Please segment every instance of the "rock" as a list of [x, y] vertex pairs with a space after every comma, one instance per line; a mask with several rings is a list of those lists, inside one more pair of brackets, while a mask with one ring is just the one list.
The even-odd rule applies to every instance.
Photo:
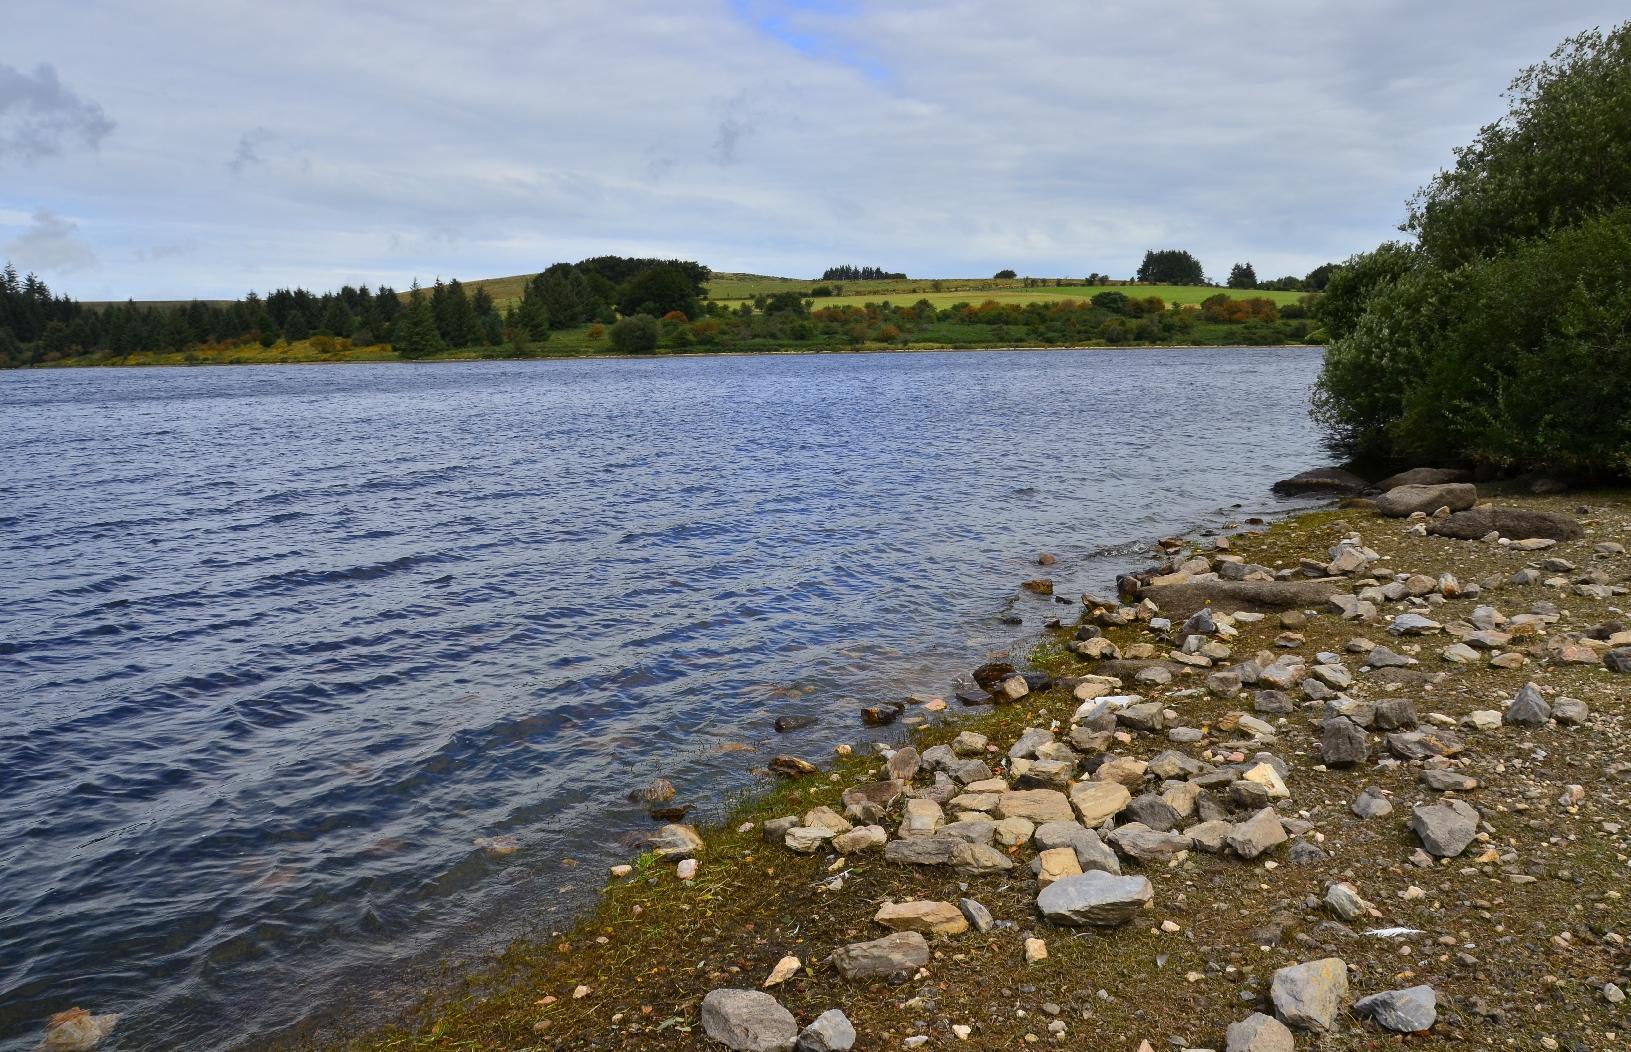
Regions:
[[1447, 757], [1458, 755], [1465, 750], [1465, 744], [1449, 730], [1435, 728], [1433, 729], [1391, 733], [1385, 737], [1389, 752], [1403, 760], [1425, 760], [1436, 756]]
[[89, 1052], [97, 1047], [116, 1027], [121, 1017], [117, 1014], [94, 1015], [85, 1009], [74, 1007], [55, 1014], [48, 1019], [43, 1042], [39, 1047], [39, 1052]]
[[676, 875], [679, 880], [686, 881], [694, 879], [700, 866], [696, 858], [688, 858], [680, 861], [676, 868]]
[[993, 829], [993, 837], [996, 843], [1006, 847], [1022, 845], [1031, 839], [1035, 829], [1035, 824], [1026, 818], [1010, 817], [995, 823]]
[[1380, 730], [1389, 731], [1409, 729], [1414, 727], [1420, 722], [1414, 706], [1408, 699], [1398, 698], [1379, 699], [1375, 704], [1372, 725]]
[[1299, 1029], [1326, 1031], [1332, 1029], [1348, 992], [1347, 965], [1341, 959], [1332, 957], [1279, 969], [1274, 973], [1271, 984], [1271, 997], [1277, 1017], [1288, 1026]]
[[1015, 743], [1009, 750], [1007, 754], [1010, 759], [1034, 758], [1038, 747], [1053, 742], [1054, 738], [1053, 732], [1045, 728], [1033, 728], [1026, 729]]
[[1064, 793], [1050, 789], [1013, 790], [1000, 794], [994, 814], [1004, 818], [1013, 817], [1024, 818], [1036, 823], [1069, 820], [1075, 817], [1070, 801]]
[[1248, 860], [1253, 859], [1288, 839], [1277, 813], [1271, 808], [1265, 807], [1248, 820], [1235, 826], [1227, 838], [1227, 844], [1237, 855]]
[[1535, 683], [1528, 683], [1520, 690], [1515, 698], [1507, 707], [1503, 715], [1503, 723], [1530, 727], [1543, 726], [1549, 721], [1552, 715], [1551, 707], [1544, 699]]
[[783, 714], [774, 719], [774, 729], [781, 733], [788, 733], [807, 728], [816, 724], [819, 720], [815, 716], [795, 714]]
[[1552, 706], [1552, 717], [1558, 724], [1568, 726], [1579, 726], [1585, 723], [1589, 715], [1589, 709], [1586, 703], [1578, 699], [1564, 697], [1558, 699]]
[[793, 1052], [844, 1052], [853, 1048], [857, 1038], [857, 1033], [845, 1014], [839, 1009], [829, 1009], [819, 1016], [798, 1035]]
[[1115, 715], [1118, 723], [1134, 731], [1151, 732], [1161, 730], [1164, 724], [1163, 712], [1164, 706], [1162, 702], [1148, 702], [1128, 706], [1116, 711]]
[[1176, 810], [1166, 800], [1154, 794], [1146, 793], [1132, 800], [1124, 810], [1123, 815], [1126, 821], [1140, 823], [1159, 832], [1170, 832], [1178, 823], [1180, 817]]
[[1194, 844], [1186, 835], [1170, 832], [1159, 832], [1137, 823], [1128, 823], [1118, 827], [1109, 834], [1108, 840], [1121, 854], [1143, 861], [1166, 861], [1191, 848]]
[[1354, 814], [1365, 819], [1383, 817], [1393, 812], [1392, 804], [1378, 787], [1366, 787], [1350, 807]]
[[1472, 472], [1460, 469], [1418, 467], [1401, 472], [1384, 479], [1376, 484], [1376, 488], [1386, 492], [1402, 486], [1437, 486], [1455, 483], [1465, 483], [1473, 481]]
[[1376, 499], [1376, 510], [1385, 517], [1404, 518], [1416, 513], [1431, 515], [1440, 507], [1449, 507], [1453, 513], [1473, 508], [1477, 500], [1477, 489], [1469, 483], [1447, 483], [1435, 485], [1402, 485], [1394, 487]]
[[1461, 719], [1461, 725], [1480, 731], [1498, 730], [1502, 725], [1502, 714], [1495, 710], [1473, 710]]
[[1015, 864], [1002, 852], [988, 845], [973, 843], [952, 836], [936, 835], [890, 841], [885, 847], [885, 860], [898, 864], [948, 866], [959, 872], [974, 875], [1008, 871]]
[[1034, 836], [1036, 846], [1042, 851], [1068, 847], [1074, 851], [1081, 871], [1097, 870], [1119, 875], [1121, 871], [1119, 860], [1113, 851], [1100, 840], [1097, 833], [1075, 822], [1050, 822], [1037, 827]]
[[1441, 631], [1444, 626], [1440, 623], [1417, 613], [1403, 613], [1395, 617], [1386, 630], [1391, 634], [1397, 636], [1433, 634]]
[[1357, 889], [1351, 883], [1339, 882], [1329, 886], [1324, 902], [1344, 921], [1352, 921], [1364, 915], [1371, 905], [1359, 895]]
[[1255, 712], [1267, 715], [1279, 715], [1288, 714], [1294, 711], [1294, 704], [1291, 698], [1284, 692], [1280, 690], [1261, 690], [1254, 695], [1253, 706]]
[[959, 733], [949, 747], [954, 756], [963, 758], [978, 757], [984, 756], [990, 739], [985, 735], [977, 732], [965, 730]]
[[1631, 646], [1617, 647], [1606, 652], [1603, 657], [1603, 663], [1610, 671], [1618, 673], [1631, 673]]
[[835, 835], [833, 830], [824, 827], [806, 826], [795, 826], [785, 831], [784, 844], [787, 849], [796, 853], [807, 854], [814, 854], [824, 850]]
[[888, 841], [887, 831], [880, 825], [865, 825], [833, 837], [832, 845], [835, 850], [844, 855], [858, 854], [882, 849]]
[[903, 974], [910, 974], [927, 964], [930, 958], [930, 947], [921, 933], [908, 931], [893, 933], [880, 939], [846, 945], [833, 952], [833, 962], [843, 977], [850, 980], [867, 979], [881, 979]]
[[802, 966], [802, 962], [798, 957], [789, 955], [781, 958], [771, 971], [762, 985], [763, 989], [782, 984], [798, 972]]
[[1047, 958], [1048, 954], [1045, 940], [1038, 938], [1032, 937], [1026, 939], [1023, 946], [1024, 959], [1027, 965], [1033, 965]]
[[1420, 838], [1425, 849], [1432, 855], [1443, 858], [1456, 857], [1475, 839], [1480, 817], [1472, 806], [1461, 800], [1447, 800], [1439, 804], [1414, 806], [1409, 826]]
[[948, 935], [960, 934], [968, 929], [968, 922], [959, 908], [948, 902], [920, 900], [900, 903], [885, 903], [878, 911], [874, 918], [877, 923], [897, 931], [915, 931], [927, 934]]
[[1322, 608], [1333, 594], [1346, 591], [1350, 583], [1344, 578], [1271, 581], [1192, 581], [1187, 583], [1145, 586], [1139, 590], [1138, 597], [1152, 600], [1163, 610], [1175, 615], [1186, 616], [1209, 605], [1217, 612], [1285, 610], [1305, 607]]
[[1528, 539], [1532, 538], [1565, 541], [1580, 539], [1585, 534], [1579, 523], [1569, 516], [1543, 511], [1505, 507], [1485, 506], [1459, 511], [1446, 518], [1429, 523], [1428, 532], [1434, 535], [1466, 540], [1478, 540], [1493, 531], [1503, 537]]
[[1365, 664], [1374, 669], [1393, 668], [1403, 668], [1420, 664], [1417, 660], [1405, 655], [1399, 654], [1384, 646], [1376, 646], [1366, 655]]
[[1022, 581], [1020, 587], [1024, 590], [1040, 596], [1052, 596], [1054, 592], [1054, 581], [1050, 578], [1039, 578]]
[[1082, 874], [1083, 870], [1078, 862], [1073, 848], [1062, 847], [1040, 851], [1032, 865], [1039, 887], [1045, 887], [1061, 879]]
[[710, 1039], [738, 1052], [785, 1052], [798, 1037], [799, 1031], [795, 1018], [771, 996], [760, 991], [729, 989], [715, 989], [703, 998], [700, 1014], [703, 1030]]
[[1369, 738], [1365, 731], [1346, 716], [1338, 716], [1324, 721], [1322, 725], [1321, 758], [1327, 766], [1350, 766], [1363, 763], [1368, 759], [1370, 750]]
[[899, 829], [899, 835], [903, 838], [932, 836], [944, 820], [944, 814], [939, 804], [930, 799], [908, 799], [904, 806], [903, 816]]
[[989, 692], [994, 691], [997, 685], [1003, 680], [1016, 674], [1017, 670], [1013, 665], [1005, 662], [987, 662], [973, 670], [972, 677], [981, 688]]
[[1225, 1052], [1294, 1052], [1295, 1044], [1291, 1031], [1279, 1021], [1261, 1013], [1254, 1013], [1243, 1021], [1231, 1024], [1227, 1027]]
[[1128, 923], [1153, 899], [1153, 887], [1143, 876], [1124, 877], [1094, 871], [1056, 881], [1041, 891], [1036, 903], [1044, 917], [1052, 923], [1068, 926], [1110, 927]]
[[773, 772], [789, 778], [799, 778], [819, 773], [819, 769], [813, 764], [794, 756], [783, 754], [772, 758], [769, 762], [768, 767]]
[[1368, 484], [1358, 475], [1339, 467], [1326, 467], [1308, 470], [1275, 482], [1271, 488], [1274, 493], [1284, 496], [1290, 496], [1314, 493], [1327, 493], [1335, 495], [1356, 495], [1366, 489]]
[[908, 745], [895, 750], [886, 762], [886, 773], [890, 779], [910, 783], [921, 768], [921, 757], [917, 749]]
[[654, 854], [659, 858], [675, 861], [692, 856], [702, 851], [704, 847], [703, 840], [694, 828], [687, 824], [665, 824], [650, 838], [649, 843]]
[[1189, 826], [1182, 833], [1191, 840], [1195, 848], [1213, 854], [1218, 854], [1222, 852], [1235, 828], [1235, 823], [1223, 820], [1208, 820]]
[[1114, 782], [1128, 787], [1136, 785], [1143, 781], [1147, 771], [1147, 762], [1130, 756], [1116, 756], [1103, 761], [1093, 773], [1093, 780], [1103, 782]]
[[967, 922], [976, 932], [983, 933], [989, 932], [995, 926], [995, 921], [989, 909], [974, 899], [965, 897], [960, 900], [959, 906]]
[[1410, 988], [1379, 993], [1359, 999], [1353, 1006], [1355, 1014], [1363, 1019], [1370, 1019], [1385, 1029], [1400, 1033], [1414, 1033], [1429, 1030], [1436, 1022], [1436, 992], [1430, 985], [1420, 985]]

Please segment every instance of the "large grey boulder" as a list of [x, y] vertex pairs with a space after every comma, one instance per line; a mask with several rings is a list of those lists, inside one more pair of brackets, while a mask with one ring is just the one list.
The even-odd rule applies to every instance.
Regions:
[[1060, 879], [1041, 891], [1037, 899], [1038, 908], [1047, 920], [1059, 925], [1105, 927], [1116, 926], [1130, 922], [1153, 898], [1153, 889], [1149, 881], [1141, 876], [1117, 876], [1097, 871]]
[[704, 1031], [710, 1039], [738, 1052], [784, 1052], [792, 1046], [799, 1033], [795, 1018], [771, 996], [760, 991], [733, 989], [716, 989], [705, 995], [701, 1007], [701, 1020]]
[[1049, 822], [1038, 826], [1034, 834], [1034, 840], [1039, 852], [1067, 846], [1074, 851], [1079, 865], [1083, 872], [1097, 870], [1117, 875], [1121, 872], [1119, 859], [1113, 851], [1101, 841], [1096, 832], [1074, 822]]
[[1456, 483], [1465, 483], [1473, 481], [1472, 473], [1462, 469], [1420, 467], [1407, 470], [1385, 478], [1376, 484], [1376, 488], [1385, 492], [1404, 486], [1435, 486]]
[[1409, 826], [1418, 836], [1427, 852], [1441, 858], [1457, 857], [1475, 839], [1480, 819], [1477, 810], [1463, 800], [1447, 800], [1438, 804], [1414, 806]]
[[1457, 512], [1446, 518], [1429, 524], [1428, 530], [1430, 534], [1458, 539], [1477, 540], [1492, 532], [1514, 539], [1547, 538], [1560, 541], [1577, 540], [1585, 534], [1578, 521], [1566, 515], [1527, 509], [1487, 506]]
[[846, 1052], [854, 1047], [857, 1037], [856, 1031], [844, 1013], [836, 1008], [824, 1012], [800, 1033], [793, 1052]]
[[1401, 1033], [1414, 1033], [1429, 1030], [1436, 1022], [1436, 991], [1429, 985], [1419, 985], [1414, 987], [1375, 994], [1360, 999], [1354, 1005], [1354, 1012], [1361, 1018], [1372, 1020], [1385, 1029]]
[[1250, 819], [1235, 826], [1226, 838], [1227, 845], [1243, 859], [1252, 860], [1288, 839], [1279, 817], [1272, 807], [1264, 807]]
[[1631, 646], [1615, 648], [1606, 652], [1603, 658], [1604, 665], [1611, 671], [1618, 673], [1626, 673], [1631, 672]]
[[1473, 508], [1477, 498], [1476, 487], [1462, 482], [1437, 485], [1404, 485], [1393, 488], [1376, 499], [1376, 509], [1382, 515], [1402, 519], [1416, 513], [1431, 514], [1441, 507], [1449, 507], [1453, 513]]
[[1347, 964], [1339, 958], [1326, 958], [1306, 963], [1282, 968], [1274, 973], [1271, 984], [1271, 997], [1277, 1016], [1288, 1026], [1299, 1029], [1324, 1031], [1332, 1028], [1348, 992]]
[[1294, 1036], [1286, 1026], [1272, 1017], [1259, 1013], [1255, 1013], [1240, 1022], [1230, 1024], [1226, 1032], [1226, 1052], [1294, 1052], [1295, 1045]]
[[852, 980], [886, 978], [897, 975], [912, 973], [927, 964], [930, 958], [930, 948], [925, 938], [920, 932], [907, 931], [894, 933], [879, 939], [846, 945], [833, 953], [834, 964], [844, 978]]
[[1337, 467], [1324, 467], [1307, 470], [1274, 483], [1271, 488], [1274, 493], [1284, 496], [1311, 494], [1354, 495], [1364, 490], [1368, 484], [1364, 479], [1350, 471]]
[[1139, 589], [1138, 598], [1150, 600], [1171, 616], [1186, 616], [1208, 605], [1221, 612], [1250, 611], [1269, 611], [1306, 608], [1323, 608], [1332, 595], [1347, 591], [1351, 584], [1345, 577], [1306, 580], [1266, 581], [1200, 581], [1167, 585], [1150, 585]]

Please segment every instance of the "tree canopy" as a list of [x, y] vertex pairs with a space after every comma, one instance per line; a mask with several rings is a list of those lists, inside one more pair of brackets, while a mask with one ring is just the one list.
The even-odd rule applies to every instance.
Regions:
[[1201, 263], [1189, 252], [1182, 249], [1147, 250], [1137, 274], [1137, 281], [1146, 283], [1184, 285], [1198, 285], [1206, 283]]

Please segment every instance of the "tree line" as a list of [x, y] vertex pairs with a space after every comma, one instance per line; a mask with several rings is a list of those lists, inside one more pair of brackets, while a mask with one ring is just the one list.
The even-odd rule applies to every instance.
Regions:
[[860, 280], [906, 280], [907, 275], [903, 273], [890, 272], [878, 267], [856, 267], [852, 265], [841, 265], [827, 268], [822, 274], [820, 280], [825, 281]]

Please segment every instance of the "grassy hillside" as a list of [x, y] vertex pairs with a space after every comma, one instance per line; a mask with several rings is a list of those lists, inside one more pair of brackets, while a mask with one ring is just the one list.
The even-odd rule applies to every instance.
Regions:
[[[852, 305], [889, 301], [899, 304], [927, 299], [939, 308], [962, 302], [982, 302], [989, 299], [1004, 303], [1052, 302], [1064, 299], [1088, 299], [1107, 287], [1072, 284], [1025, 288], [1022, 279], [1001, 280], [970, 278], [950, 278], [831, 282], [717, 271], [708, 282], [709, 297], [716, 301], [733, 304], [759, 296], [791, 291], [807, 295], [818, 285], [842, 290], [843, 296], [817, 298], [815, 306]], [[1304, 293], [1292, 292], [1234, 290], [1210, 286], [1130, 285], [1109, 286], [1136, 297], [1156, 296], [1171, 304], [1197, 304], [1219, 292], [1235, 297], [1263, 297], [1281, 305], [1298, 302]], [[501, 310], [518, 301], [531, 274], [464, 281], [468, 293], [484, 287]]]

